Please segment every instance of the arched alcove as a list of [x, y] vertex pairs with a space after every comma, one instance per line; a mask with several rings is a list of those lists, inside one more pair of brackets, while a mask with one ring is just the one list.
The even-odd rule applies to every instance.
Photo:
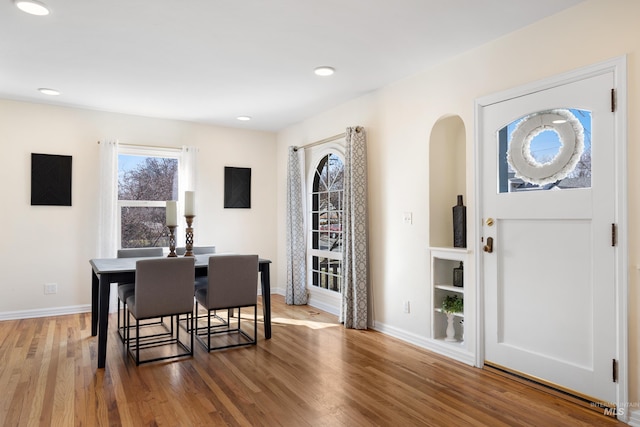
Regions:
[[457, 195], [463, 195], [463, 199], [466, 205], [466, 132], [464, 123], [460, 117], [456, 115], [442, 117], [436, 122], [432, 130], [429, 141], [429, 208], [430, 220], [429, 247], [453, 247], [453, 231], [452, 208], [457, 203]]
[[[475, 363], [474, 345], [475, 341], [475, 321], [474, 312], [475, 288], [473, 278], [473, 268], [470, 264], [470, 250], [463, 247], [454, 247], [453, 216], [452, 208], [457, 202], [457, 196], [462, 195], [465, 206], [467, 202], [467, 177], [466, 132], [464, 123], [459, 116], [448, 115], [439, 119], [433, 126], [429, 141], [429, 224], [430, 268], [431, 326], [430, 349], [471, 365]], [[463, 300], [463, 308], [457, 307], [453, 313], [445, 311], [453, 301], [458, 303]], [[460, 243], [468, 247], [471, 235], [467, 234], [466, 240]], [[471, 212], [467, 212], [467, 217], [471, 219]]]

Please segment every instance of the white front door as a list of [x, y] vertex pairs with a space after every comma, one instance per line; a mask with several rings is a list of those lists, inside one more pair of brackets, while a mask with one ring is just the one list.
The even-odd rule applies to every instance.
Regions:
[[584, 396], [606, 402], [616, 402], [616, 386], [611, 376], [617, 348], [615, 266], [616, 246], [612, 246], [612, 226], [616, 221], [615, 113], [611, 112], [611, 91], [614, 86], [614, 72], [608, 72], [485, 106], [479, 109], [481, 175], [482, 237], [485, 251], [481, 255], [484, 295], [484, 362], [525, 374]]

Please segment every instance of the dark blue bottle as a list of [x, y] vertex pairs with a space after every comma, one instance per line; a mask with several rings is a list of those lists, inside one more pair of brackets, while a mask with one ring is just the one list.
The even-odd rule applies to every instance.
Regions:
[[466, 248], [466, 208], [463, 204], [463, 196], [458, 194], [457, 199], [457, 205], [452, 208], [453, 214], [453, 247]]

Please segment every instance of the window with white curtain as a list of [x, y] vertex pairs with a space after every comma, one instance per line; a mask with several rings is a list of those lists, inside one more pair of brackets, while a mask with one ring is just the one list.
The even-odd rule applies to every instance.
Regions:
[[171, 149], [136, 147], [120, 145], [118, 149], [118, 204], [117, 227], [118, 247], [124, 248], [147, 247], [165, 247], [169, 246], [166, 224], [166, 200], [180, 200], [179, 184], [182, 150], [178, 149]]

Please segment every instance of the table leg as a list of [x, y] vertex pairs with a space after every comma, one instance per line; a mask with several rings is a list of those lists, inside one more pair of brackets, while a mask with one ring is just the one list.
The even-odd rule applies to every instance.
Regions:
[[265, 339], [270, 339], [272, 334], [271, 329], [271, 317], [270, 294], [270, 270], [269, 263], [264, 263], [260, 265], [261, 276], [262, 300], [263, 307], [264, 325]]
[[92, 269], [92, 273], [91, 310], [91, 335], [96, 336], [98, 332], [98, 315], [99, 293], [99, 278]]
[[99, 281], [99, 303], [98, 314], [99, 318], [98, 325], [98, 368], [104, 368], [106, 363], [106, 352], [107, 342], [109, 310], [109, 301], [110, 285], [111, 281], [108, 274], [101, 274]]

